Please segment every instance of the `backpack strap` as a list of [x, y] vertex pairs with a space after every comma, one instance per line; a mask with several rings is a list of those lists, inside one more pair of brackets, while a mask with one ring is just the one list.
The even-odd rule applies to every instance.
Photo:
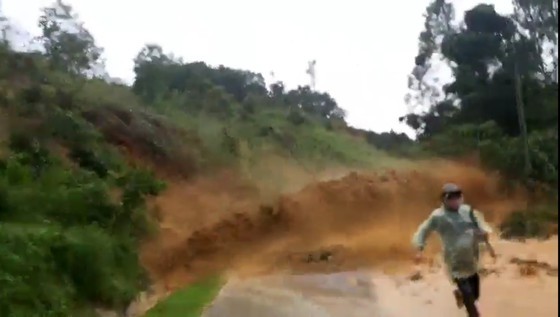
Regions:
[[468, 211], [470, 219], [475, 227], [477, 228], [475, 229], [480, 229], [480, 228], [479, 224], [474, 214], [474, 212], [472, 206], [469, 206], [469, 211]]
[[[480, 226], [474, 214], [474, 212], [472, 206], [469, 206], [469, 216], [474, 225], [477, 230], [481, 230], [480, 227]], [[490, 243], [486, 237], [483, 242], [488, 250], [488, 251], [493, 258], [495, 258], [498, 256], [497, 255], [493, 247]]]

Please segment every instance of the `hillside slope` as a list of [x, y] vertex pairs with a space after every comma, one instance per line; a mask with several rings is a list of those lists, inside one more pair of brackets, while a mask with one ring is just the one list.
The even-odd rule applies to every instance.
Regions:
[[[188, 64], [169, 58], [151, 45], [141, 52], [137, 61], [137, 80], [132, 87], [111, 82], [100, 70], [100, 50], [91, 36], [75, 18], [70, 8], [56, 4], [44, 10], [40, 51], [17, 52], [7, 43], [0, 43], [0, 263], [4, 291], [0, 295], [0, 316], [86, 316], [95, 314], [94, 307], [123, 311], [141, 291], [147, 289], [159, 276], [150, 273], [160, 266], [150, 265], [145, 252], [141, 254], [149, 271], [140, 264], [140, 247], [169, 229], [158, 225], [158, 219], [186, 204], [193, 204], [193, 212], [183, 216], [192, 228], [203, 228], [211, 222], [197, 219], [226, 208], [234, 199], [217, 197], [237, 194], [253, 195], [266, 203], [274, 201], [280, 193], [301, 186], [324, 170], [340, 173], [352, 168], [402, 164], [367, 143], [363, 136], [349, 133], [340, 108], [330, 96], [301, 87], [287, 92], [278, 84], [274, 90], [265, 86], [258, 74], [221, 67], [213, 68], [201, 63]], [[221, 194], [214, 185], [221, 176], [222, 185], [229, 182], [228, 194]], [[197, 188], [191, 197], [172, 197], [193, 186]], [[195, 203], [210, 195], [218, 199], [211, 204]], [[166, 198], [152, 200], [167, 187]], [[67, 25], [74, 25], [75, 31], [65, 31]], [[158, 214], [157, 206], [166, 209]]]

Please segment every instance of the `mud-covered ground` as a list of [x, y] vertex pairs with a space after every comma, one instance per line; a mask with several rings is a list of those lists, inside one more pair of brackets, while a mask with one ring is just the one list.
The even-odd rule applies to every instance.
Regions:
[[[346, 272], [326, 274], [283, 275], [245, 279], [234, 279], [225, 287], [217, 298], [208, 308], [203, 317], [367, 317], [374, 316], [383, 317], [466, 316], [465, 311], [458, 309], [452, 296], [452, 287], [439, 265], [435, 264], [414, 268], [407, 274], [404, 263], [400, 272], [387, 273], [379, 270]], [[483, 316], [505, 316], [516, 317], [539, 316], [558, 316], [558, 286], [557, 273], [558, 239], [554, 238], [548, 241], [529, 241], [525, 243], [498, 242], [495, 247], [501, 255], [496, 262], [486, 259], [482, 279], [482, 296], [479, 307]]]

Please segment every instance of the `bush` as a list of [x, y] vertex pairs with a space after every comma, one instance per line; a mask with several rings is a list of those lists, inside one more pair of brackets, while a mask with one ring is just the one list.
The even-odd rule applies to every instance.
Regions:
[[289, 111], [287, 116], [287, 120], [294, 125], [299, 126], [307, 122], [305, 115], [300, 110], [296, 109], [293, 109]]
[[57, 236], [58, 230], [54, 228], [37, 226], [29, 226], [18, 224], [8, 224], [0, 223], [0, 282], [2, 286], [0, 290], [0, 315], [4, 316], [23, 317], [39, 316], [60, 317], [69, 316], [71, 309], [74, 291], [70, 283], [64, 275], [58, 273], [49, 247]]
[[97, 174], [99, 177], [104, 178], [108, 175], [108, 169], [106, 165], [96, 157], [96, 154], [92, 150], [81, 147], [76, 147], [72, 149], [69, 156], [72, 160], [79, 164], [79, 166], [83, 168], [91, 171]]
[[[558, 140], [556, 135], [551, 131], [540, 131], [529, 134], [529, 145], [532, 170], [528, 178], [551, 185], [557, 188], [558, 180], [558, 161], [557, 148]], [[524, 157], [522, 139], [518, 138], [502, 138], [497, 140], [487, 141], [483, 142], [480, 147], [481, 159], [486, 166], [503, 171], [507, 175], [519, 179], [526, 178], [523, 174], [524, 168]]]
[[25, 317], [36, 316], [68, 316], [79, 303], [92, 302], [113, 307], [123, 307], [134, 298], [139, 289], [145, 287], [145, 276], [138, 263], [134, 242], [123, 239], [116, 239], [97, 226], [83, 226], [66, 229], [56, 226], [10, 223], [12, 224], [0, 224], [0, 264], [2, 268], [0, 275], [2, 286], [0, 293], [0, 311], [3, 316]]
[[133, 300], [138, 290], [144, 288], [144, 273], [138, 265], [138, 257], [135, 251], [136, 247], [133, 240], [121, 237], [117, 239], [98, 227], [94, 226], [72, 227], [59, 235], [50, 248], [55, 263], [58, 270], [67, 277], [71, 284], [79, 301], [100, 303], [110, 307], [123, 307]]
[[470, 154], [475, 151], [479, 151], [481, 162], [485, 167], [501, 171], [508, 177], [519, 180], [531, 180], [546, 184], [557, 188], [558, 182], [558, 153], [557, 148], [558, 140], [557, 133], [552, 130], [539, 130], [529, 134], [529, 146], [532, 169], [530, 176], [524, 175], [524, 149], [521, 137], [510, 137], [501, 132], [495, 123], [487, 122], [479, 125], [471, 124], [457, 125], [422, 142], [424, 148], [438, 155], [455, 157]]
[[[17, 317], [50, 316], [72, 316], [75, 309], [94, 303], [116, 308], [124, 308], [146, 284], [146, 276], [138, 261], [137, 248], [138, 239], [148, 232], [149, 224], [144, 202], [146, 195], [156, 195], [162, 190], [164, 184], [158, 181], [151, 172], [138, 169], [121, 170], [119, 177], [103, 177], [86, 169], [71, 168], [51, 156], [48, 151], [35, 142], [27, 142], [25, 138], [15, 137], [12, 143], [12, 152], [0, 169], [0, 305], [0, 315]], [[41, 173], [36, 173], [37, 162], [49, 162], [41, 165]], [[108, 194], [112, 191], [122, 192], [118, 198]], [[104, 176], [113, 175], [119, 171], [110, 169]]]
[[525, 210], [513, 212], [500, 226], [502, 237], [507, 239], [520, 238], [547, 238], [552, 234], [556, 234], [558, 222], [558, 208], [553, 206], [539, 206], [532, 210]]

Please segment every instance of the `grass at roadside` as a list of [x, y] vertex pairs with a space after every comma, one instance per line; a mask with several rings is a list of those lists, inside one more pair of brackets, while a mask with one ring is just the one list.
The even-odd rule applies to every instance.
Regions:
[[148, 311], [144, 317], [199, 317], [203, 311], [207, 304], [211, 302], [218, 293], [224, 281], [219, 277], [211, 277], [188, 286], [183, 289], [176, 292], [156, 305], [155, 307]]

